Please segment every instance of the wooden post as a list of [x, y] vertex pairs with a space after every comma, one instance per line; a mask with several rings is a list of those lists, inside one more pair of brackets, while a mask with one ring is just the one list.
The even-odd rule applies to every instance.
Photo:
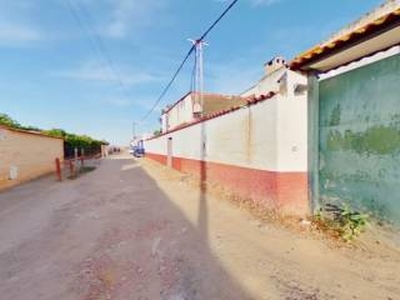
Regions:
[[71, 176], [77, 176], [78, 162], [78, 148], [75, 148], [74, 151], [74, 174]]
[[75, 175], [74, 164], [72, 160], [69, 160], [70, 174], [71, 177], [74, 177]]
[[81, 163], [81, 167], [85, 166], [84, 165], [84, 161], [85, 157], [84, 155], [86, 153], [84, 152], [84, 148], [81, 148], [81, 157], [80, 155]]
[[58, 158], [55, 159], [56, 167], [56, 175], [58, 179], [58, 181], [62, 181], [62, 177], [61, 168], [60, 159]]

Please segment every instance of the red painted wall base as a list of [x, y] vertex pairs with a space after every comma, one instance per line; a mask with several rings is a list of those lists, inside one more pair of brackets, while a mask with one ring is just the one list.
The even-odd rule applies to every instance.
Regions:
[[[285, 214], [298, 215], [305, 215], [309, 213], [308, 202], [308, 181], [306, 172], [273, 172], [216, 163], [183, 158], [173, 157], [172, 162], [172, 167], [177, 170], [186, 173], [193, 174], [202, 181], [206, 181], [218, 183], [229, 189], [233, 193], [239, 196], [256, 202], [269, 209], [276, 209]], [[165, 165], [167, 164], [167, 157], [163, 155], [147, 153], [147, 157]]]

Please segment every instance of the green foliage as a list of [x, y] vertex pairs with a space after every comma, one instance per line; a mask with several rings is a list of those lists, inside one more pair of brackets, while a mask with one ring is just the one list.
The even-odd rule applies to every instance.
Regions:
[[0, 113], [0, 124], [3, 125], [13, 128], [15, 128], [19, 129], [21, 126], [18, 122], [14, 120], [6, 114]]
[[96, 154], [100, 152], [101, 146], [103, 144], [107, 144], [107, 142], [97, 140], [85, 135], [78, 135], [71, 133], [69, 133], [62, 129], [42, 130], [36, 127], [30, 126], [24, 126], [14, 120], [6, 114], [0, 114], [0, 124], [13, 128], [18, 129], [40, 132], [49, 136], [60, 138], [63, 138], [65, 142], [64, 152], [66, 157], [70, 157], [73, 156], [74, 149], [77, 148], [80, 152], [83, 148], [86, 155]]
[[341, 210], [340, 218], [339, 216], [338, 221], [341, 228], [341, 234], [343, 238], [347, 241], [351, 240], [362, 232], [363, 228], [367, 225], [368, 215], [357, 212], [351, 210], [349, 206], [345, 205]]
[[86, 135], [78, 135], [69, 133], [62, 129], [52, 129], [44, 132], [44, 133], [51, 136], [56, 137], [63, 138], [65, 142], [65, 154], [68, 158], [74, 155], [74, 149], [77, 148], [79, 152], [83, 149], [86, 155], [96, 154], [100, 152], [101, 145], [106, 142], [97, 140], [96, 140]]
[[1, 114], [0, 112], [0, 125], [4, 125], [11, 128], [25, 130], [30, 131], [34, 131], [41, 132], [42, 130], [36, 127], [32, 126], [25, 126], [16, 121], [6, 114]]
[[323, 222], [327, 226], [331, 229], [336, 231], [345, 241], [350, 241], [359, 235], [368, 223], [369, 216], [365, 214], [362, 214], [353, 210], [346, 204], [339, 206], [331, 204], [327, 204], [325, 208], [320, 210], [315, 216], [315, 220], [319, 223]]
[[161, 129], [157, 129], [159, 130], [155, 130], [153, 133], [153, 136], [158, 136], [162, 134], [162, 130]]
[[65, 138], [67, 136], [67, 132], [61, 129], [53, 129], [49, 130], [42, 132], [50, 136], [61, 138]]
[[[84, 135], [77, 135], [69, 133], [64, 133], [63, 137], [65, 141], [66, 155], [67, 156], [73, 156], [73, 152], [75, 148], [77, 148], [79, 152], [83, 149], [86, 155], [96, 154], [100, 152], [101, 144], [102, 146], [103, 142], [98, 140], [92, 139], [91, 137]], [[56, 134], [63, 134], [63, 132], [56, 131]]]

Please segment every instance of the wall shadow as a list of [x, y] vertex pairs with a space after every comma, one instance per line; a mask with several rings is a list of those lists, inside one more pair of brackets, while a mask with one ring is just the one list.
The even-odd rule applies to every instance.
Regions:
[[[137, 203], [149, 203], [141, 207], [140, 218], [135, 221], [135, 227], [147, 228], [146, 223], [151, 222], [158, 232], [149, 231], [149, 235], [146, 239], [161, 241], [158, 247], [159, 259], [149, 263], [145, 258], [141, 259], [147, 263], [141, 266], [144, 273], [161, 269], [151, 264], [158, 264], [167, 265], [167, 278], [158, 272], [155, 278], [159, 279], [163, 294], [161, 299], [252, 299], [248, 293], [224, 268], [218, 260], [212, 253], [209, 244], [208, 209], [205, 184], [202, 185], [203, 190], [199, 198], [198, 223], [197, 228], [184, 216], [180, 209], [159, 187], [156, 181], [141, 168], [132, 168], [121, 173], [122, 180], [132, 180], [132, 184], [139, 189], [135, 191], [129, 202], [134, 208]], [[207, 178], [206, 163], [201, 165], [202, 174], [200, 179], [203, 184]], [[143, 233], [147, 232], [145, 228]]]
[[[179, 206], [158, 186], [157, 182], [131, 159], [114, 160], [104, 160], [97, 170], [67, 184], [58, 185], [43, 192], [41, 188], [45, 183], [39, 181], [23, 187], [23, 192], [15, 190], [2, 195], [12, 197], [16, 203], [32, 207], [31, 201], [26, 201], [28, 195], [34, 199], [40, 196], [41, 203], [51, 203], [62, 195], [68, 195], [48, 221], [46, 227], [41, 231], [30, 236], [21, 247], [17, 244], [0, 254], [0, 278], [4, 283], [0, 290], [4, 299], [97, 299], [159, 299], [163, 300], [182, 299], [198, 300], [211, 299], [223, 299], [242, 300], [251, 298], [245, 290], [221, 264], [208, 245], [208, 222], [206, 198], [200, 196], [199, 227], [195, 226], [184, 214]], [[10, 272], [21, 278], [30, 278], [25, 281], [7, 281]], [[46, 269], [38, 268], [45, 264]], [[33, 274], [37, 269], [41, 272]], [[18, 260], [12, 258], [18, 255]]]
[[202, 238], [203, 243], [208, 246], [209, 238], [208, 210], [207, 187], [207, 164], [206, 160], [207, 140], [205, 124], [204, 121], [201, 125], [201, 130], [200, 153], [200, 174], [199, 179], [200, 193], [198, 203], [199, 203], [197, 223], [199, 232]]

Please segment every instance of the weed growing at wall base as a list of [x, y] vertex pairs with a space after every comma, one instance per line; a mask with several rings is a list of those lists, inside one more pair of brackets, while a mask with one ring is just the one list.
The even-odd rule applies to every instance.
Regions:
[[356, 237], [360, 235], [365, 227], [368, 223], [369, 216], [358, 212], [353, 210], [346, 204], [340, 206], [332, 204], [326, 204], [325, 208], [319, 210], [315, 217], [315, 222], [319, 228], [325, 231], [330, 231], [336, 232], [338, 236], [339, 236], [348, 242], [352, 240]]

